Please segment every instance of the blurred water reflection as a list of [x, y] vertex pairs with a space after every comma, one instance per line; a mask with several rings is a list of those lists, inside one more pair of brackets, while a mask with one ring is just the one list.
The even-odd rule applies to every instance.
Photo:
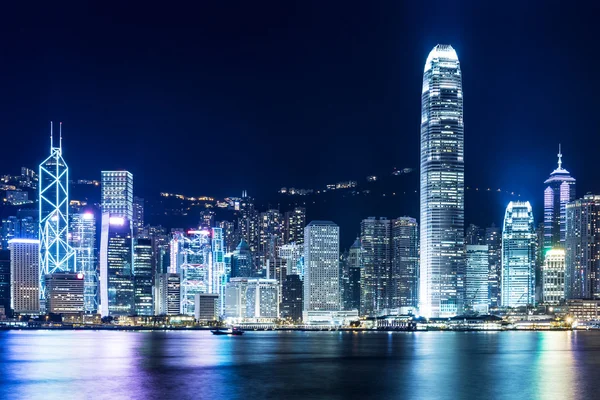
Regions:
[[511, 332], [477, 333], [423, 332], [416, 333], [264, 332], [249, 332], [241, 337], [216, 337], [201, 331], [145, 332], [72, 331], [0, 331], [0, 398], [87, 399], [141, 399], [268, 398], [402, 398], [432, 399], [449, 398], [531, 399], [538, 398], [595, 398], [600, 388], [600, 332]]

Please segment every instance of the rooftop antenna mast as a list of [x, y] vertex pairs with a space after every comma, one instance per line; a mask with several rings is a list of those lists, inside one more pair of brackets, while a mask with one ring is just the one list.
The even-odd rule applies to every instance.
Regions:
[[60, 122], [59, 125], [59, 148], [62, 152], [62, 122]]
[[53, 123], [51, 120], [50, 126], [51, 124], [50, 137], [50, 141], [51, 149], [50, 149], [52, 152], [53, 144]]
[[560, 170], [562, 167], [562, 158], [561, 145], [559, 142], [559, 146], [558, 161], [558, 169]]

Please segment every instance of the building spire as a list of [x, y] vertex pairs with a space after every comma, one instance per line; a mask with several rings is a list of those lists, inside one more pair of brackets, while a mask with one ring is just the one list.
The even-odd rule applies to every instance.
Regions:
[[62, 152], [62, 122], [59, 122], [59, 148]]
[[561, 145], [559, 142], [559, 146], [558, 161], [558, 170], [562, 169], [562, 158]]
[[53, 143], [53, 123], [51, 120], [50, 125], [51, 126], [50, 133], [50, 150], [52, 153]]

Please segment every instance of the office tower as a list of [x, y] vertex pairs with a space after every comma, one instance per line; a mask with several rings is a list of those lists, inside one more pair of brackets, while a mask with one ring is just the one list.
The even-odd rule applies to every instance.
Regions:
[[499, 228], [492, 224], [491, 227], [486, 228], [485, 239], [485, 243], [488, 247], [488, 261], [489, 265], [488, 280], [488, 300], [490, 308], [496, 308], [500, 306], [501, 302], [501, 275], [502, 271], [501, 267], [502, 253], [502, 236]]
[[466, 230], [465, 235], [465, 245], [484, 245], [486, 240], [485, 233], [485, 229], [479, 227], [478, 225], [470, 224]]
[[102, 171], [101, 176], [101, 197], [102, 213], [108, 213], [114, 217], [121, 217], [125, 218], [129, 221], [133, 221], [133, 175], [127, 171]]
[[74, 253], [68, 242], [69, 200], [69, 170], [62, 156], [62, 133], [60, 133], [58, 147], [53, 146], [53, 133], [51, 124], [50, 145], [50, 156], [39, 165], [39, 196], [38, 200], [39, 208], [39, 260], [40, 264], [38, 281], [40, 286], [41, 306], [44, 307], [45, 291], [45, 275], [57, 272], [67, 272], [72, 270]]
[[216, 225], [221, 228], [223, 232], [224, 250], [225, 253], [230, 253], [234, 251], [235, 247], [240, 241], [235, 242], [235, 223], [228, 221], [221, 221]]
[[224, 307], [224, 292], [227, 279], [224, 246], [224, 237], [222, 228], [214, 227], [216, 228], [212, 228], [212, 241], [211, 243], [212, 255], [211, 286], [209, 288], [209, 293], [215, 294], [219, 294], [219, 314], [221, 314]]
[[543, 290], [542, 302], [547, 305], [556, 305], [561, 303], [565, 298], [565, 250], [561, 248], [549, 250], [545, 255], [544, 263], [542, 271], [542, 292]]
[[408, 217], [402, 217], [397, 219], [392, 220], [392, 260], [390, 290], [389, 302], [391, 308], [408, 307], [416, 308], [418, 305], [418, 285], [419, 263], [419, 229], [416, 219]]
[[303, 245], [304, 235], [304, 228], [306, 224], [306, 209], [302, 207], [295, 207], [294, 209], [285, 213], [284, 243], [288, 244], [293, 242], [299, 245]]
[[144, 228], [144, 198], [133, 196], [133, 218], [132, 222], [134, 234], [135, 237], [138, 237]]
[[239, 204], [239, 210], [240, 216], [238, 219], [238, 229], [240, 238], [245, 240], [249, 247], [250, 251], [257, 252], [259, 247], [259, 213], [254, 209], [253, 199], [249, 197], [245, 193]]
[[243, 277], [234, 277], [226, 284], [225, 293], [226, 298], [225, 301], [225, 310], [224, 314], [226, 318], [235, 319], [241, 319], [246, 317], [246, 294], [249, 278]]
[[276, 256], [277, 250], [283, 243], [284, 236], [282, 216], [277, 209], [271, 209], [260, 214], [259, 223], [259, 250], [266, 260], [270, 258], [271, 262]]
[[274, 319], [279, 318], [279, 283], [274, 279], [248, 279], [246, 293], [246, 318], [270, 318]]
[[357, 238], [351, 247], [350, 247], [346, 261], [347, 271], [348, 278], [344, 289], [343, 310], [360, 310], [361, 304], [361, 278], [363, 266], [362, 262], [363, 262], [362, 256], [363, 252], [362, 247], [360, 242], [360, 238]]
[[420, 197], [420, 253], [419, 306], [420, 314], [427, 317], [443, 317], [456, 315], [462, 309], [463, 293], [462, 276], [464, 269], [464, 158], [463, 97], [460, 64], [455, 50], [450, 45], [438, 45], [430, 52], [425, 64], [422, 89]]
[[565, 299], [600, 299], [600, 252], [600, 195], [587, 194], [583, 199], [578, 199], [566, 205], [566, 228], [565, 243], [566, 247], [565, 260], [566, 269], [565, 282]]
[[203, 294], [197, 293], [195, 299], [195, 319], [199, 321], [201, 320], [206, 321], [213, 321], [218, 320], [220, 312], [220, 303], [218, 294], [211, 294], [207, 293]]
[[575, 189], [576, 181], [567, 170], [562, 167], [562, 152], [559, 144], [558, 163], [558, 167], [551, 173], [549, 178], [543, 183], [547, 186], [544, 191], [544, 241], [543, 243], [544, 253], [554, 248], [565, 248], [566, 226], [566, 204], [575, 200]]
[[195, 298], [196, 294], [201, 293], [212, 293], [212, 288], [213, 272], [210, 230], [206, 229], [200, 230], [190, 230], [186, 233], [180, 232], [174, 234], [172, 239], [170, 248], [171, 262], [170, 273], [179, 273], [181, 277], [181, 314], [194, 316]]
[[299, 275], [301, 280], [303, 277], [303, 254], [304, 248], [303, 244], [299, 244], [295, 242], [291, 242], [282, 246], [278, 249], [278, 256], [285, 261], [286, 268], [287, 274], [294, 275]]
[[84, 278], [83, 273], [58, 272], [53, 274], [47, 274], [45, 277], [45, 286], [47, 291], [46, 300], [47, 313], [64, 314], [78, 314], [84, 312]]
[[94, 313], [98, 310], [99, 296], [99, 280], [96, 262], [96, 219], [94, 213], [89, 212], [80, 212], [71, 214], [70, 219], [70, 243], [75, 255], [75, 272], [83, 274], [84, 284], [84, 311], [90, 313]]
[[502, 306], [513, 307], [533, 305], [535, 301], [534, 293], [535, 283], [535, 277], [534, 273], [536, 248], [535, 249], [536, 237], [532, 209], [529, 202], [511, 201], [506, 210], [504, 221], [502, 237], [502, 265], [501, 292]]
[[282, 290], [282, 297], [280, 309], [281, 314], [281, 318], [289, 320], [293, 322], [298, 322], [302, 320], [303, 292], [303, 283], [299, 275], [294, 274], [292, 275], [287, 275], [283, 281]]
[[12, 239], [19, 238], [20, 234], [20, 223], [16, 216], [9, 216], [2, 220], [2, 249], [8, 249], [8, 242]]
[[6, 250], [0, 250], [0, 308], [4, 308], [5, 314], [9, 316], [11, 315], [10, 311], [11, 307], [11, 277], [10, 270], [11, 272], [10, 252], [7, 248]]
[[134, 293], [135, 315], [145, 315], [150, 316], [154, 314], [153, 293], [154, 278], [153, 261], [153, 249], [151, 239], [139, 238], [135, 240], [133, 264], [134, 286]]
[[231, 277], [252, 277], [254, 274], [253, 257], [249, 246], [246, 241], [242, 239], [236, 249], [231, 256]]
[[362, 315], [374, 316], [389, 306], [389, 296], [391, 293], [390, 283], [391, 261], [391, 221], [385, 218], [376, 219], [375, 217], [370, 217], [361, 222], [361, 242], [363, 251], [362, 256], [362, 260], [363, 266], [361, 280], [361, 308], [360, 310]]
[[156, 303], [156, 315], [176, 315], [180, 314], [181, 305], [180, 302], [181, 291], [180, 282], [180, 275], [176, 273], [159, 273], [156, 277], [155, 295]]
[[35, 239], [12, 239], [9, 243], [10, 256], [11, 296], [11, 308], [15, 313], [26, 314], [36, 314], [40, 313], [40, 276], [39, 241]]
[[39, 239], [38, 229], [39, 225], [35, 217], [24, 215], [26, 210], [19, 210], [16, 216], [9, 216], [2, 220], [1, 243], [2, 249], [8, 249], [8, 241], [14, 238], [31, 239]]
[[100, 312], [102, 316], [126, 316], [134, 314], [134, 287], [132, 243], [132, 236], [130, 222], [127, 218], [119, 216], [113, 216], [106, 212], [102, 214], [100, 252], [100, 287], [101, 291], [100, 302]]
[[489, 258], [489, 249], [487, 245], [466, 245], [466, 252], [465, 287], [465, 308], [469, 311], [483, 314], [487, 314], [488, 310], [488, 302]]
[[340, 310], [339, 269], [339, 227], [331, 221], [313, 221], [305, 227], [304, 246], [304, 302], [303, 311], [335, 311]]

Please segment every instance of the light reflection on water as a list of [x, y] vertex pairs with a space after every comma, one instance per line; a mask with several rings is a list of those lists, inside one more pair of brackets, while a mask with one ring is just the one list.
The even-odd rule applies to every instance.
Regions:
[[518, 399], [551, 398], [555, 399], [596, 398], [600, 390], [600, 332], [505, 332], [471, 333], [431, 332], [405, 333], [362, 332], [356, 333], [326, 332], [249, 332], [241, 337], [216, 337], [204, 331], [142, 332], [78, 331], [0, 331], [0, 398], [27, 398], [62, 399], [78, 398], [111, 399], [132, 398], [136, 399], [263, 398], [415, 398], [422, 399], [463, 398]]

